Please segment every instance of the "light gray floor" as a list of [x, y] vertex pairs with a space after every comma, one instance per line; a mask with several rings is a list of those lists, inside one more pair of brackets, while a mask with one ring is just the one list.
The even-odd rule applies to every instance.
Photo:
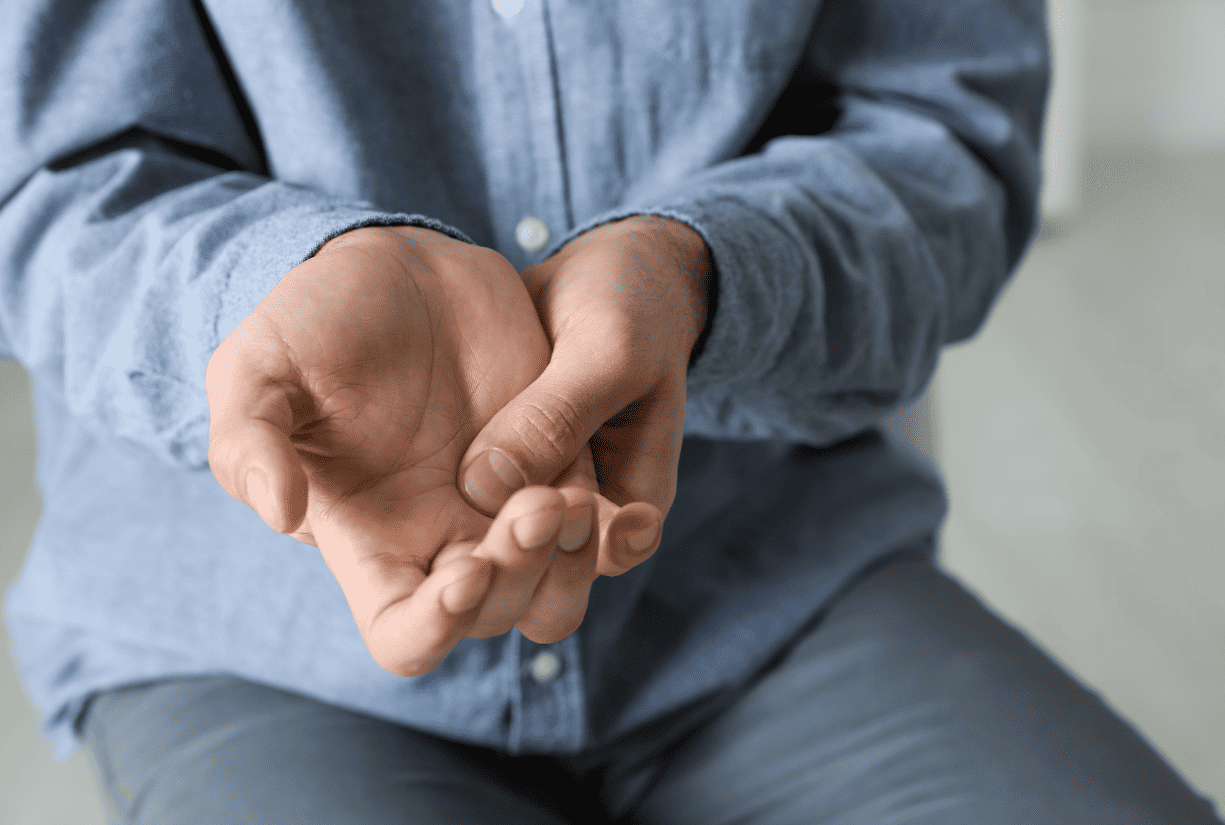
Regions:
[[1085, 213], [1034, 249], [980, 336], [945, 353], [936, 383], [936, 426], [940, 459], [953, 503], [943, 542], [945, 562], [1007, 616], [1026, 629], [1140, 727], [1200, 790], [1225, 804], [1225, 424], [1225, 155], [1177, 158], [1101, 150], [1087, 157]]
[[[1018, 623], [1132, 719], [1202, 791], [1225, 801], [1225, 552], [1225, 235], [1225, 157], [1177, 158], [1100, 152], [1088, 157], [1086, 214], [1036, 247], [980, 337], [947, 353], [936, 382], [934, 413], [937, 453], [948, 478], [953, 507], [944, 538], [945, 561], [1001, 612]], [[104, 818], [92, 775], [81, 751], [65, 766], [52, 760], [7, 655], [7, 638], [0, 668], [0, 821], [7, 825], [102, 825]], [[7, 585], [26, 550], [41, 505], [32, 483], [33, 439], [24, 374], [14, 365], [0, 363], [0, 583]]]

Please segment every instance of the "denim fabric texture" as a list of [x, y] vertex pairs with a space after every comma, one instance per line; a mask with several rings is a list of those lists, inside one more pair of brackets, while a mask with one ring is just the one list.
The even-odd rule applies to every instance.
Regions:
[[[578, 753], [699, 697], [744, 684], [856, 571], [899, 546], [932, 539], [946, 507], [940, 481], [871, 429], [881, 416], [923, 393], [942, 347], [976, 332], [1036, 231], [1040, 136], [1050, 65], [1042, 0], [609, 0], [529, 0], [511, 17], [486, 2], [268, 0], [8, 0], [0, 33], [0, 356], [20, 361], [32, 374], [40, 441], [38, 479], [46, 507], [27, 561], [4, 605], [18, 665], [58, 754], [76, 746], [76, 719], [91, 692], [164, 676], [228, 673], [467, 742], [514, 752]], [[694, 228], [712, 251], [718, 295], [703, 349], [692, 365], [678, 496], [656, 557], [625, 576], [597, 581], [584, 627], [550, 649], [562, 664], [553, 679], [536, 680], [529, 666], [541, 650], [516, 632], [460, 644], [433, 673], [402, 679], [379, 669], [366, 650], [338, 586], [315, 549], [275, 533], [221, 489], [207, 468], [208, 410], [203, 381], [210, 354], [291, 268], [338, 234], [362, 225], [422, 225], [498, 251], [521, 271], [596, 225], [637, 214], [669, 216]], [[516, 227], [528, 216], [544, 222], [551, 240], [532, 252], [516, 242]]]

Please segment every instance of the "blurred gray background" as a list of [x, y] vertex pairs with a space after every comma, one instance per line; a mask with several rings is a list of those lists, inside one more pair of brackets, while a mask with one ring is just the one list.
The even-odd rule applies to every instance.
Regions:
[[[1225, 0], [1050, 0], [1057, 72], [1046, 145], [1045, 230], [978, 338], [947, 351], [926, 402], [896, 416], [889, 424], [939, 461], [949, 487], [953, 507], [943, 535], [943, 560], [991, 605], [1026, 631], [1144, 732], [1193, 785], [1225, 807], [1225, 413]], [[11, 662], [6, 634], [0, 634], [0, 819], [4, 825], [102, 825], [105, 819], [92, 770], [82, 750], [64, 765], [52, 758]], [[42, 506], [32, 478], [35, 446], [26, 375], [19, 365], [0, 361], [0, 583], [6, 590], [25, 554]]]

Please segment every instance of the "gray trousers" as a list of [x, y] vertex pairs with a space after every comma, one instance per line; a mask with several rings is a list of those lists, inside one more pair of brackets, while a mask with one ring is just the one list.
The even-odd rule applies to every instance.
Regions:
[[149, 825], [387, 825], [391, 823], [641, 823], [687, 825], [836, 823], [840, 825], [1221, 825], [1210, 802], [1197, 795], [1136, 732], [1014, 629], [1001, 622], [960, 586], [926, 561], [904, 558], [882, 564], [856, 581], [780, 656], [738, 694], [693, 706], [597, 752], [562, 758], [505, 754], [457, 743], [232, 677], [166, 680], [98, 694], [84, 717], [84, 733], [117, 823]]

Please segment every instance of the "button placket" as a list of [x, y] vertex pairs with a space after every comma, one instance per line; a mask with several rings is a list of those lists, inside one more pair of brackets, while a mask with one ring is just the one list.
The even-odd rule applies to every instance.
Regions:
[[529, 144], [526, 148], [531, 152], [534, 183], [529, 214], [521, 215], [515, 230], [515, 243], [529, 255], [529, 263], [535, 263], [540, 252], [548, 247], [551, 236], [564, 235], [573, 225], [564, 156], [564, 132], [559, 105], [553, 36], [550, 26], [550, 9], [547, 0], [535, 0], [525, 7], [512, 28], [519, 45], [518, 54], [524, 83], [524, 96], [528, 109]]
[[533, 645], [524, 639], [521, 663], [521, 689], [524, 700], [522, 742], [533, 748], [551, 748], [574, 749], [581, 747], [586, 735], [585, 707], [579, 661], [577, 633], [552, 645]]

